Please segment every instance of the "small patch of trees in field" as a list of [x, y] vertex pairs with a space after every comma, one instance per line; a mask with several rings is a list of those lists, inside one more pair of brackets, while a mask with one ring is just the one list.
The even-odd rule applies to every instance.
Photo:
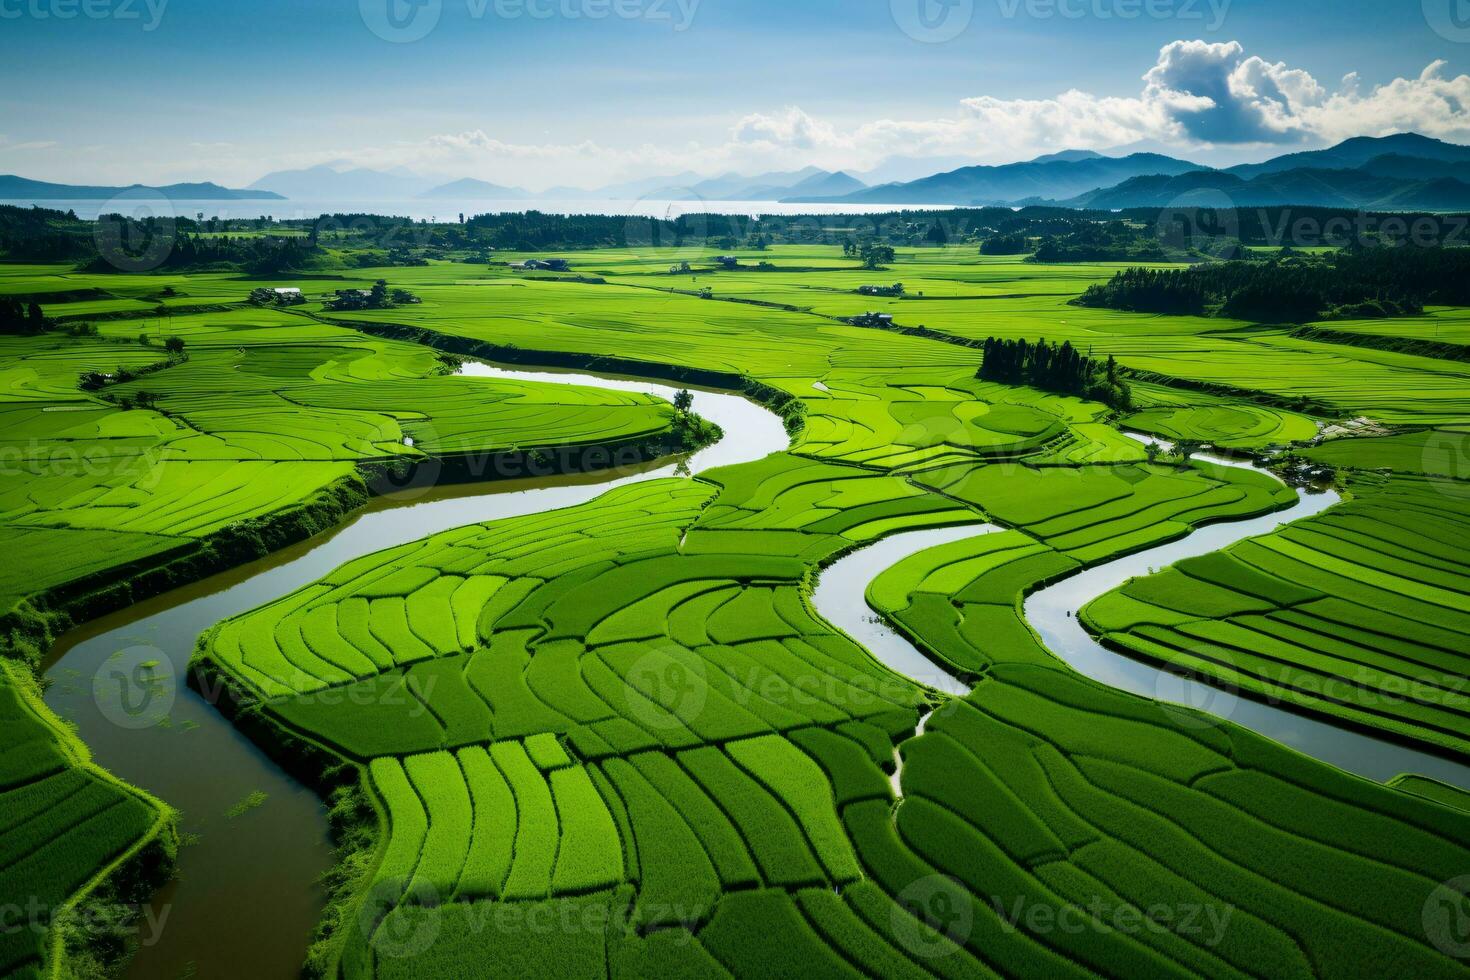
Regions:
[[874, 270], [882, 268], [885, 263], [894, 262], [896, 255], [895, 249], [890, 245], [875, 241], [868, 241], [860, 243], [849, 241], [843, 245], [844, 255], [848, 257], [856, 257], [860, 259], [865, 269]]
[[1137, 226], [1121, 220], [1104, 222], [1077, 222], [1064, 233], [1047, 235], [1041, 239], [1030, 261], [1044, 263], [1119, 261], [1140, 261], [1145, 262], [1166, 261], [1168, 256], [1150, 228]]
[[1034, 344], [1024, 339], [1010, 340], [988, 337], [984, 344], [982, 363], [975, 377], [982, 380], [1035, 387], [1041, 389], [1100, 401], [1120, 410], [1130, 408], [1131, 394], [1127, 384], [1122, 379], [1115, 358], [1111, 356], [1102, 362], [1081, 353], [1067, 340], [1058, 345], [1039, 338]]
[[1030, 241], [1024, 233], [1011, 233], [1009, 234], [996, 234], [983, 239], [979, 248], [979, 254], [989, 256], [1001, 256], [1025, 254], [1032, 250]]
[[327, 309], [334, 311], [354, 311], [384, 309], [390, 309], [400, 305], [418, 304], [420, 300], [415, 294], [403, 288], [390, 288], [386, 280], [378, 279], [369, 290], [357, 289], [339, 289], [325, 305]]

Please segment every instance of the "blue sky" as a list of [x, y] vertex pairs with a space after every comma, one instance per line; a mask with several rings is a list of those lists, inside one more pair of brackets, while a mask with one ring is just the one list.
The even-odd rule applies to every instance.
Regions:
[[1470, 143], [1470, 25], [1450, 19], [1453, 0], [1033, 0], [257, 0], [0, 0], [0, 170], [44, 179], [111, 182], [210, 179], [241, 185], [269, 170], [335, 160], [535, 186], [563, 182], [587, 185], [653, 172], [779, 169], [810, 164], [864, 171], [895, 157], [996, 163], [1063, 147], [1150, 146], [1214, 162], [1248, 159], [1357, 134], [1413, 128]]

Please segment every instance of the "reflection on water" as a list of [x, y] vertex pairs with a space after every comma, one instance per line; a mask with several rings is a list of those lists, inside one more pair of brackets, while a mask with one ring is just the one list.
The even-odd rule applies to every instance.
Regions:
[[1000, 529], [990, 525], [964, 525], [899, 533], [846, 554], [822, 570], [811, 598], [813, 607], [828, 621], [859, 642], [880, 661], [892, 669], [935, 690], [956, 696], [964, 696], [970, 692], [970, 686], [944, 670], [916, 648], [900, 633], [877, 616], [865, 600], [867, 588], [878, 575], [909, 556], [933, 547], [990, 533]]

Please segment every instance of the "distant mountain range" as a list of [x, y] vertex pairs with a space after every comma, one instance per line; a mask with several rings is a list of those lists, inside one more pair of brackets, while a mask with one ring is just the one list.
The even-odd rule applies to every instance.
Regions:
[[703, 176], [690, 171], [666, 176], [656, 176], [607, 185], [597, 188], [586, 188], [559, 186], [548, 188], [538, 196], [546, 199], [569, 200], [634, 200], [651, 196], [651, 192], [670, 187], [687, 188], [707, 179]]
[[1048, 204], [1076, 208], [1116, 209], [1196, 204], [1219, 206], [1223, 194], [1238, 206], [1298, 205], [1389, 210], [1470, 210], [1470, 148], [1407, 132], [1382, 138], [1355, 137], [1328, 149], [1287, 154], [1263, 162], [1218, 170], [1156, 153], [1136, 153], [1112, 158], [1090, 151], [1067, 150], [1016, 164], [965, 167], [913, 181], [885, 184], [838, 196], [791, 196], [782, 200], [806, 203], [996, 205]]
[[1470, 210], [1470, 184], [1454, 179], [1416, 180], [1376, 176], [1362, 171], [1296, 169], [1263, 175], [1247, 180], [1226, 172], [1200, 171], [1173, 177], [1155, 176], [1134, 178], [1111, 188], [1097, 190], [1060, 202], [1063, 206], [1104, 210], [1159, 207], [1219, 207], [1227, 203], [1239, 207], [1283, 206], [1288, 205], [1380, 210]]
[[685, 201], [710, 200], [737, 201], [773, 201], [795, 196], [812, 195], [839, 196], [860, 191], [868, 185], [844, 172], [834, 173], [814, 167], [808, 167], [798, 171], [765, 173], [754, 176], [746, 176], [731, 172], [715, 178], [699, 180], [692, 183], [672, 183], [646, 191], [638, 196], [659, 199]]
[[1220, 206], [1223, 197], [1234, 205], [1251, 207], [1295, 205], [1378, 210], [1470, 211], [1470, 148], [1413, 134], [1403, 134], [1381, 138], [1355, 138], [1324, 150], [1295, 153], [1257, 164], [1237, 166], [1222, 171], [1198, 170], [1182, 174], [1137, 176], [1110, 187], [1100, 188], [1054, 202], [1069, 207], [1111, 210], [1141, 207], [1190, 206]]
[[1008, 204], [1023, 199], [1068, 197], [1136, 177], [1155, 174], [1176, 175], [1200, 169], [1197, 164], [1157, 154], [1138, 153], [1118, 158], [1106, 157], [1090, 151], [1065, 151], [1024, 162], [997, 166], [970, 166], [905, 183], [890, 183], [838, 196], [790, 195], [782, 200], [803, 203], [921, 204], [980, 205]]
[[[1247, 179], [1263, 174], [1298, 169], [1329, 170], [1360, 169], [1371, 167], [1376, 160], [1386, 155], [1416, 160], [1431, 170], [1437, 165], [1462, 165], [1461, 174], [1468, 173], [1462, 166], [1470, 164], [1470, 147], [1454, 144], [1412, 133], [1403, 133], [1380, 138], [1366, 137], [1351, 138], [1328, 149], [1287, 154], [1258, 164], [1246, 164], [1229, 168], [1225, 171]], [[1421, 178], [1429, 174], [1422, 169], [1417, 175]], [[1447, 176], [1452, 174], [1437, 173], [1433, 176]]]
[[329, 163], [303, 169], [272, 172], [254, 182], [251, 187], [275, 191], [291, 199], [310, 201], [368, 202], [420, 199], [469, 202], [491, 200], [520, 201], [534, 196], [522, 188], [502, 186], [474, 178], [465, 178], [446, 183], [439, 183], [407, 171], [381, 171], [364, 168], [339, 168]]
[[464, 200], [468, 201], [499, 200], [506, 201], [527, 199], [532, 196], [524, 189], [517, 187], [507, 187], [472, 178], [467, 178], [434, 187], [417, 195], [421, 199]]
[[[1325, 149], [1290, 153], [1262, 162], [1218, 170], [1152, 151], [1110, 157], [1090, 150], [1067, 150], [1012, 164], [964, 166], [916, 179], [870, 185], [851, 173], [816, 168], [745, 175], [732, 172], [709, 178], [691, 172], [646, 178], [594, 188], [553, 187], [537, 193], [469, 177], [445, 183], [402, 169], [379, 171], [339, 162], [267, 174], [242, 191], [209, 183], [185, 183], [156, 187], [99, 187], [48, 183], [0, 175], [0, 198], [26, 200], [106, 199], [133, 189], [176, 199], [213, 200], [286, 199], [308, 202], [362, 202], [432, 200], [469, 205], [475, 202], [668, 200], [890, 205], [1016, 206], [1041, 205], [1108, 210], [1183, 205], [1219, 206], [1222, 196], [1237, 206], [1297, 205], [1384, 210], [1470, 210], [1470, 148], [1408, 132], [1385, 137], [1357, 137]], [[893, 167], [914, 168], [918, 160], [891, 161]]]
[[13, 175], [0, 175], [0, 199], [21, 200], [104, 200], [128, 193], [143, 193], [154, 194], [173, 200], [197, 200], [202, 201], [282, 199], [280, 194], [256, 190], [234, 190], [209, 182], [181, 183], [159, 186], [148, 186], [137, 184], [126, 186], [73, 185], [32, 180]]
[[252, 189], [272, 191], [290, 199], [313, 201], [379, 201], [412, 199], [433, 188], [435, 183], [405, 172], [388, 172], [362, 168], [340, 168], [328, 163], [303, 169], [276, 171], [265, 175], [250, 185]]
[[453, 200], [620, 200], [647, 199], [681, 201], [718, 200], [774, 201], [789, 195], [841, 195], [861, 190], [867, 185], [845, 173], [833, 173], [813, 167], [791, 172], [770, 172], [749, 177], [731, 172], [711, 179], [691, 173], [649, 178], [591, 189], [553, 187], [535, 195], [521, 188], [503, 186], [470, 177], [442, 184], [417, 175], [324, 165], [303, 169], [273, 172], [252, 183], [252, 189], [271, 191], [295, 200], [378, 201], [418, 199]]

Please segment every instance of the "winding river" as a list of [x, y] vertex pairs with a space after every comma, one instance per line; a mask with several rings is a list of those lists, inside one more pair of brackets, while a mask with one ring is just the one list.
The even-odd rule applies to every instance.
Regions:
[[[1420, 773], [1470, 790], [1470, 767], [1447, 758], [1279, 706], [1235, 694], [1222, 687], [1174, 673], [1104, 647], [1082, 627], [1075, 614], [1086, 603], [1134, 578], [1194, 556], [1204, 555], [1326, 510], [1341, 499], [1331, 491], [1301, 494], [1291, 507], [1255, 518], [1204, 525], [1186, 537], [1100, 564], [1028, 595], [1023, 607], [1025, 617], [1051, 651], [1081, 673], [1108, 685], [1171, 705], [1185, 705], [1233, 722], [1343, 770], [1383, 783], [1404, 772]], [[926, 549], [1000, 530], [992, 525], [971, 525], [901, 533], [844, 556], [823, 571], [812, 600], [816, 609], [894, 669], [947, 694], [969, 691], [958, 679], [940, 669], [899, 632], [872, 613], [864, 598], [868, 586], [881, 572], [906, 557]], [[1199, 453], [1196, 458], [1222, 465], [1250, 469], [1253, 464]], [[1194, 717], [1181, 711], [1175, 717], [1193, 722]]]
[[[325, 892], [311, 884], [334, 865], [325, 812], [318, 795], [279, 768], [219, 712], [185, 684], [186, 668], [199, 634], [219, 621], [284, 596], [355, 557], [471, 523], [548, 511], [584, 503], [619, 485], [751, 461], [788, 448], [789, 438], [779, 417], [741, 396], [695, 389], [694, 411], [724, 429], [724, 439], [691, 455], [590, 475], [474, 484], [377, 498], [343, 527], [262, 559], [87, 623], [61, 637], [48, 656], [46, 702], [59, 716], [75, 724], [98, 764], [180, 809], [180, 829], [189, 841], [180, 851], [177, 878], [155, 896], [140, 932], [140, 947], [127, 972], [129, 978], [209, 977], [271, 980], [297, 977], [325, 902]], [[473, 376], [581, 384], [674, 397], [675, 388], [640, 380], [548, 371], [525, 372], [470, 362], [461, 373]], [[155, 681], [145, 690], [110, 691], [116, 663], [156, 661]], [[146, 710], [119, 711], [123, 694], [135, 710], [146, 699]], [[102, 683], [103, 695], [94, 694], [94, 677]]]
[[[99, 764], [180, 809], [180, 828], [190, 842], [181, 849], [178, 877], [155, 897], [129, 977], [296, 978], [326, 897], [320, 887], [309, 886], [334, 863], [324, 809], [315, 793], [288, 776], [183, 681], [197, 635], [217, 622], [285, 595], [355, 557], [466, 524], [557, 509], [589, 501], [614, 486], [756, 460], [788, 447], [788, 436], [776, 415], [734, 394], [696, 390], [695, 411], [723, 428], [725, 438], [693, 455], [600, 474], [452, 487], [377, 498], [346, 526], [275, 554], [83, 625], [61, 637], [48, 658], [46, 703], [75, 725]], [[1303, 497], [1293, 508], [1259, 519], [1205, 527], [1185, 539], [1095, 568], [1030, 596], [1025, 613], [1050, 647], [1083, 673], [1146, 696], [1194, 704], [1350, 771], [1378, 779], [1413, 770], [1470, 787], [1470, 768], [1183, 679], [1101, 648], [1075, 623], [1075, 608], [1133, 575], [1208, 551], [1323, 509], [1335, 500], [1324, 495]], [[882, 570], [921, 549], [995, 530], [986, 524], [900, 533], [848, 554], [823, 570], [813, 597], [814, 607], [890, 667], [938, 691], [959, 696], [969, 691], [874, 614], [864, 599], [868, 583]], [[122, 712], [106, 692], [119, 653], [158, 662], [147, 712]], [[551, 371], [518, 371], [472, 362], [465, 375], [586, 384], [672, 397], [674, 388], [635, 379]]]

